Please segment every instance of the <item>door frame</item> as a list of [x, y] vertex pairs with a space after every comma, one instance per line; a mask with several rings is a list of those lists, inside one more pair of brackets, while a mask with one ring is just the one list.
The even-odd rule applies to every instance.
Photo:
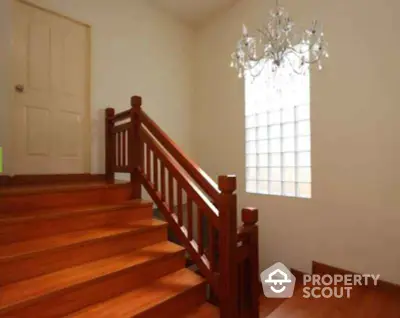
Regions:
[[[87, 64], [88, 79], [86, 85], [86, 90], [87, 92], [85, 114], [87, 117], [87, 127], [85, 127], [85, 137], [84, 165], [85, 167], [83, 173], [92, 173], [92, 137], [92, 117], [91, 119], [92, 111], [92, 27], [91, 25], [61, 13], [41, 6], [28, 0], [13, 0], [11, 8], [12, 12], [11, 23], [11, 40], [14, 41], [14, 12], [16, 9], [16, 3], [20, 3], [56, 16], [60, 18], [65, 19], [82, 26], [86, 28], [88, 40]], [[15, 106], [15, 92], [14, 87], [16, 83], [14, 83], [14, 71], [12, 58], [14, 49], [13, 44], [11, 47], [11, 53], [10, 60], [12, 67], [11, 66], [10, 81], [11, 83], [10, 88], [12, 93], [11, 98], [11, 108], [9, 113], [10, 119], [10, 123], [13, 123], [13, 109]], [[11, 137], [14, 133], [15, 126], [10, 130], [13, 132], [9, 138], [10, 150], [12, 157], [16, 156], [17, 152]], [[15, 175], [16, 169], [15, 165], [11, 163], [10, 168], [13, 176]], [[15, 161], [10, 158], [12, 162]]]

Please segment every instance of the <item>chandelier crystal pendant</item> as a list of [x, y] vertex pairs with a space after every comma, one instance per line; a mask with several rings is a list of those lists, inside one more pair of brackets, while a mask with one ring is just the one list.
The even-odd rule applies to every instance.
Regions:
[[320, 24], [314, 20], [310, 29], [307, 29], [300, 33], [295, 30], [293, 21], [285, 9], [279, 5], [279, 0], [277, 0], [275, 8], [270, 11], [270, 18], [267, 24], [257, 30], [258, 36], [254, 37], [248, 34], [247, 28], [244, 24], [242, 37], [238, 42], [236, 51], [232, 53], [232, 58], [231, 67], [236, 68], [239, 77], [249, 74], [255, 77], [259, 75], [266, 64], [270, 65], [274, 72], [282, 66], [289, 64], [295, 73], [303, 74], [308, 67], [312, 64], [317, 64], [320, 71], [322, 68], [322, 59], [328, 57], [327, 44]]

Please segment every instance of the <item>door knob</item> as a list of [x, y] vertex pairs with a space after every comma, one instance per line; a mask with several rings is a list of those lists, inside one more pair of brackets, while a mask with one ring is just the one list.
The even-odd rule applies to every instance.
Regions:
[[17, 84], [15, 87], [16, 92], [22, 93], [23, 91], [24, 93], [24, 85], [20, 84]]

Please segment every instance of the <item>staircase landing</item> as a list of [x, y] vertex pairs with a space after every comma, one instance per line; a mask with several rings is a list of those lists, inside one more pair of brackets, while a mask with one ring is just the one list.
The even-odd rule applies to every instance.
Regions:
[[293, 297], [289, 299], [268, 299], [263, 296], [260, 299], [260, 318], [400, 318], [400, 290], [391, 290], [377, 289], [370, 287], [356, 287], [352, 289], [350, 299], [338, 299], [334, 298], [328, 299], [323, 298], [315, 299], [304, 299], [301, 287], [298, 286]]

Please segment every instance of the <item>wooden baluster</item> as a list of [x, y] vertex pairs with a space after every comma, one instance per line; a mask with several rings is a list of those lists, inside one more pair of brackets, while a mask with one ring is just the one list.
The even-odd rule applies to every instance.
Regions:
[[116, 132], [115, 137], [116, 135], [116, 167], [119, 168], [120, 164], [120, 143], [119, 132]]
[[259, 317], [259, 299], [260, 293], [259, 270], [259, 262], [258, 239], [258, 228], [257, 224], [258, 220], [258, 210], [255, 208], [246, 208], [241, 211], [241, 216], [243, 224], [239, 231], [246, 233], [249, 237], [248, 241], [249, 247], [249, 267], [245, 273], [246, 277], [245, 280], [249, 282], [250, 290], [246, 290], [245, 296], [247, 297], [246, 301], [240, 301], [249, 305], [248, 312], [248, 317]]
[[219, 257], [220, 279], [220, 310], [221, 318], [239, 318], [238, 308], [234, 304], [238, 304], [238, 268], [236, 259], [237, 243], [237, 199], [234, 193], [236, 190], [236, 176], [219, 176], [218, 181], [219, 188], [221, 192], [218, 204], [220, 214], [219, 245]]
[[161, 174], [160, 172], [161, 180], [161, 198], [164, 203], [166, 200], [166, 187], [165, 170], [165, 166], [163, 162], [161, 160], [160, 162], [160, 166]]
[[209, 226], [208, 233], [209, 237], [208, 238], [208, 257], [210, 265], [211, 270], [214, 271], [216, 270], [216, 243], [215, 230], [211, 222], [209, 222]]
[[159, 187], [159, 181], [158, 183], [159, 178], [158, 171], [158, 158], [154, 152], [153, 153], [153, 177], [155, 190], [158, 191]]
[[146, 149], [146, 175], [149, 181], [151, 182], [151, 148], [149, 143], [148, 142]]
[[181, 227], [183, 224], [183, 212], [182, 193], [182, 189], [177, 182], [177, 209], [178, 223]]
[[143, 143], [143, 173], [146, 178], [147, 176], [146, 165], [147, 149], [148, 146], [146, 142], [144, 140]]
[[118, 166], [118, 144], [119, 146], [118, 139], [118, 134], [116, 131], [113, 136], [113, 141], [115, 146], [114, 147], [114, 157], [115, 155], [114, 168], [112, 169], [116, 169]]
[[197, 207], [197, 237], [198, 251], [200, 255], [204, 254], [204, 246], [203, 220], [203, 213], [200, 207]]
[[119, 161], [119, 157], [118, 155], [119, 151], [118, 148], [119, 144], [118, 133], [116, 133], [118, 132], [114, 133], [115, 153], [115, 160], [114, 165], [115, 163], [115, 169], [118, 168], [119, 164], [118, 165]]
[[123, 136], [124, 136], [122, 131], [120, 131], [118, 135], [119, 135], [119, 152], [118, 150], [119, 156], [119, 167], [123, 167], [124, 163], [123, 158]]
[[123, 143], [122, 150], [122, 164], [125, 169], [128, 166], [127, 161], [127, 132], [125, 129], [122, 133], [122, 145]]
[[192, 199], [188, 198], [187, 199], [187, 218], [188, 222], [187, 227], [188, 235], [188, 239], [191, 240], [193, 239], [193, 203]]
[[106, 108], [105, 125], [105, 165], [106, 181], [110, 183], [114, 181], [114, 176], [115, 154], [115, 142], [114, 135], [113, 131], [114, 125], [113, 119], [115, 115], [115, 110], [112, 108]]
[[131, 171], [131, 175], [132, 195], [135, 200], [141, 198], [141, 182], [139, 173], [140, 173], [142, 162], [142, 156], [143, 152], [142, 150], [143, 144], [141, 141], [140, 133], [141, 125], [140, 113], [141, 115], [142, 98], [138, 96], [132, 96], [131, 99], [131, 131], [129, 141], [130, 139], [128, 150], [128, 156], [129, 166]]
[[173, 177], [171, 172], [169, 170], [168, 177], [168, 185], [169, 205], [171, 213], [175, 212], [174, 211], [174, 182]]
[[[217, 241], [216, 230], [212, 224], [211, 221], [209, 221], [207, 234], [208, 232], [208, 238], [207, 259], [208, 259], [211, 272], [219, 272], [218, 268], [217, 257]], [[212, 289], [210, 291], [209, 299], [211, 303], [219, 303], [219, 297], [217, 293]]]

